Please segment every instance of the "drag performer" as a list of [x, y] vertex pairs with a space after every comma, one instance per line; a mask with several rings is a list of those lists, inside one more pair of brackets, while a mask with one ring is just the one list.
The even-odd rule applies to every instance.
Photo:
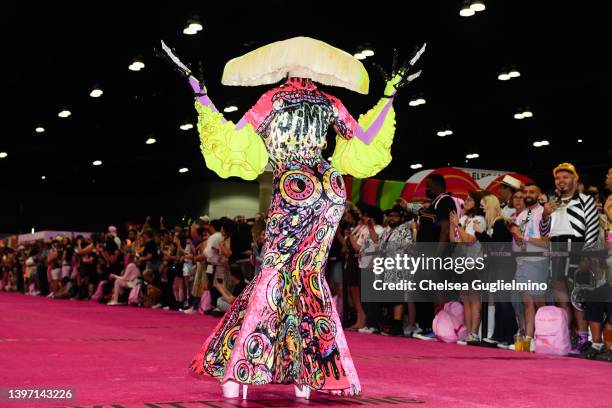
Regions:
[[[247, 384], [294, 384], [297, 397], [308, 398], [311, 389], [334, 395], [359, 395], [361, 388], [346, 342], [337, 312], [324, 276], [324, 269], [335, 232], [343, 213], [346, 195], [342, 175], [347, 173], [360, 178], [374, 176], [391, 161], [390, 149], [395, 131], [394, 97], [397, 90], [417, 77], [421, 71], [409, 76], [409, 71], [424, 50], [424, 46], [398, 69], [395, 62], [387, 81], [383, 97], [368, 113], [355, 120], [337, 98], [318, 89], [315, 83], [346, 88], [366, 95], [369, 87], [368, 74], [362, 63], [349, 54], [320, 41], [303, 36], [267, 45], [227, 62], [222, 79], [224, 85], [249, 86], [285, 82], [265, 93], [237, 124], [225, 120], [209, 98], [203, 85], [163, 42], [161, 47], [188, 79], [195, 93], [201, 149], [208, 167], [224, 178], [236, 176], [249, 180], [256, 179], [269, 161], [272, 167], [274, 186], [267, 219], [261, 271], [237, 298], [193, 359], [191, 370], [219, 378], [225, 397], [238, 397], [241, 384], [245, 399]], [[331, 125], [337, 134], [335, 150], [330, 164], [322, 158], [327, 130]]]

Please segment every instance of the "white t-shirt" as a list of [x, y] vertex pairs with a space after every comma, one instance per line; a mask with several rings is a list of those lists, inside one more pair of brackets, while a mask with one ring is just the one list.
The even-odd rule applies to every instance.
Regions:
[[214, 273], [214, 265], [218, 264], [220, 260], [220, 245], [223, 240], [223, 236], [220, 232], [216, 232], [210, 236], [207, 241], [206, 247], [204, 250], [204, 254], [206, 258], [208, 264], [206, 272], [210, 274]]
[[477, 215], [473, 217], [469, 217], [468, 215], [464, 215], [460, 218], [459, 222], [467, 234], [475, 236], [474, 223], [477, 220], [483, 228], [483, 230], [486, 230], [486, 221], [484, 217], [480, 215]]
[[559, 205], [551, 216], [551, 228], [549, 234], [550, 237], [554, 237], [566, 235], [574, 235], [574, 230], [571, 225], [569, 217], [567, 213], [567, 206], [575, 204], [577, 200], [572, 200], [567, 204], [563, 205]]

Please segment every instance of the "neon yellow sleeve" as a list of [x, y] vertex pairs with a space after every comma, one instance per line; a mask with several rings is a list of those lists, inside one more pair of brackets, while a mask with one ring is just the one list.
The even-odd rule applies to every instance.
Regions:
[[[354, 137], [347, 139], [340, 136], [336, 136], [336, 144], [331, 163], [341, 174], [349, 174], [357, 178], [363, 178], [372, 177], [386, 167], [391, 162], [391, 147], [395, 131], [395, 112], [392, 105], [384, 117], [382, 125], [372, 140], [370, 144], [366, 144], [358, 138]], [[365, 114], [360, 116], [357, 122], [362, 129], [368, 129], [379, 117], [390, 99], [382, 98], [376, 105]]]
[[197, 126], [201, 143], [200, 147], [206, 163], [207, 167], [223, 178], [234, 176], [247, 180], [252, 180], [262, 173], [269, 159], [267, 151], [263, 141], [251, 124], [247, 124], [238, 131], [236, 125], [230, 121], [224, 122], [222, 114], [215, 112], [209, 107], [196, 100], [195, 107], [198, 113], [198, 122]]

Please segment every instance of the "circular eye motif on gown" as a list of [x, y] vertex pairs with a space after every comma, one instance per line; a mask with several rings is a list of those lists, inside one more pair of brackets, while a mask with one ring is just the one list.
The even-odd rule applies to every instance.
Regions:
[[343, 179], [341, 175], [337, 170], [333, 168], [329, 168], [323, 176], [323, 186], [326, 193], [331, 200], [336, 204], [344, 204], [346, 199], [346, 193]]
[[314, 175], [298, 170], [291, 170], [282, 175], [280, 181], [280, 190], [282, 198], [290, 204], [301, 206], [309, 206], [316, 202], [320, 198], [322, 191], [322, 187], [320, 182]]
[[336, 332], [334, 323], [324, 316], [320, 316], [315, 319], [315, 326], [317, 334], [325, 341], [330, 341], [334, 339]]
[[235, 366], [234, 371], [234, 375], [237, 380], [241, 382], [247, 382], [251, 378], [253, 371], [252, 365], [245, 360], [240, 360]]

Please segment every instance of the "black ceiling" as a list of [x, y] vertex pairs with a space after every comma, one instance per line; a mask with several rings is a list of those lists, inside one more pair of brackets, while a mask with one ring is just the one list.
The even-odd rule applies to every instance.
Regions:
[[[101, 6], [92, 9], [90, 3], [33, 5], [28, 2], [3, 6], [2, 16], [4, 73], [2, 79], [3, 101], [0, 149], [9, 155], [0, 161], [0, 185], [8, 191], [25, 187], [31, 192], [70, 185], [83, 186], [132, 178], [180, 185], [217, 177], [204, 167], [195, 130], [181, 131], [178, 126], [185, 121], [195, 122], [192, 95], [184, 80], [154, 55], [153, 48], [164, 38], [185, 61], [203, 61], [210, 95], [218, 106], [235, 103], [240, 111], [226, 115], [235, 122], [266, 88], [237, 88], [220, 86], [220, 77], [225, 61], [268, 42], [300, 35], [315, 37], [351, 52], [368, 42], [377, 54], [366, 61], [371, 77], [371, 95], [363, 96], [339, 89], [328, 90], [340, 97], [355, 116], [367, 110], [381, 93], [382, 80], [368, 64], [372, 60], [389, 67], [393, 46], [405, 56], [425, 40], [429, 45], [421, 63], [425, 74], [397, 99], [398, 129], [393, 147], [394, 161], [378, 177], [405, 180], [413, 171], [408, 166], [419, 161], [426, 169], [445, 165], [514, 170], [546, 178], [555, 162], [572, 161], [599, 184], [610, 161], [609, 91], [610, 47], [601, 2], [515, 1], [488, 1], [486, 10], [470, 18], [459, 17], [462, 1], [348, 2], [284, 2], [280, 1], [220, 2], [201, 1], [188, 6], [184, 3]], [[205, 29], [193, 37], [181, 32], [191, 16], [198, 15]], [[503, 68], [516, 64], [522, 76], [504, 83], [496, 78]], [[514, 120], [513, 113], [526, 105], [535, 113], [532, 119]], [[139, 55], [147, 65], [141, 72], [128, 71], [128, 65]], [[415, 93], [421, 93], [428, 103], [415, 108], [407, 104]], [[105, 91], [101, 98], [93, 99], [88, 94], [96, 83]], [[441, 139], [435, 132], [448, 125], [455, 134]], [[63, 106], [73, 113], [67, 120], [56, 116]], [[549, 139], [549, 147], [534, 148], [533, 141]], [[475, 152], [481, 157], [465, 164], [465, 154]], [[33, 129], [41, 124], [47, 131], [38, 135]], [[159, 142], [149, 146], [143, 142], [151, 136]], [[92, 160], [103, 160], [104, 166], [92, 167]], [[190, 173], [178, 174], [179, 167], [190, 167]]]

